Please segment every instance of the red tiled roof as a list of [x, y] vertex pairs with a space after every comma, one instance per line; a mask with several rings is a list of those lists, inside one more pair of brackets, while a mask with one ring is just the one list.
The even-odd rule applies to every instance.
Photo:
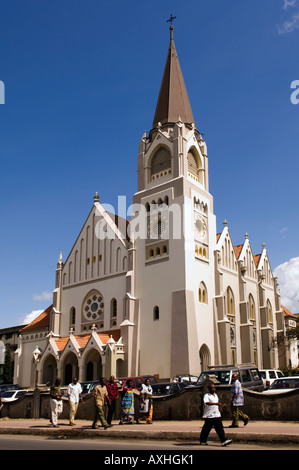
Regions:
[[[117, 342], [120, 338], [120, 330], [109, 330], [106, 332], [99, 332], [97, 333], [103, 344], [107, 344], [107, 343], [111, 335], [115, 342]], [[78, 344], [80, 348], [84, 348], [87, 344], [91, 336], [91, 334], [85, 334], [83, 335], [74, 335], [74, 337]], [[70, 337], [68, 335], [67, 337], [63, 337], [56, 340], [55, 341], [59, 351], [62, 351], [66, 346], [68, 342]]]
[[21, 329], [20, 332], [25, 332], [38, 329], [45, 328], [49, 327], [50, 323], [50, 314], [53, 307], [53, 305], [51, 305], [35, 319], [30, 323]]
[[80, 336], [81, 335], [75, 335], [75, 338], [80, 348], [81, 348], [85, 347], [87, 343], [90, 338], [91, 335], [89, 333], [88, 335], [84, 335]]
[[241, 245], [234, 246], [234, 249], [237, 260], [239, 259], [240, 254], [243, 247], [243, 244]]
[[121, 336], [120, 328], [116, 330], [109, 330], [99, 333], [98, 332], [99, 336], [103, 334], [103, 335], [107, 335], [110, 337], [108, 338], [109, 340], [111, 335], [115, 342], [118, 342]]
[[65, 347], [68, 341], [69, 341], [69, 337], [64, 337], [60, 338], [56, 340], [55, 341], [55, 342], [57, 346], [59, 351], [62, 351]]
[[107, 334], [99, 333], [99, 332], [97, 333], [99, 337], [103, 344], [107, 344], [107, 343], [110, 338], [111, 337]]
[[291, 318], [297, 319], [297, 316], [294, 315], [282, 305], [281, 306], [284, 313], [284, 316], [293, 317]]
[[253, 256], [255, 263], [256, 267], [258, 266], [261, 256], [261, 254], [257, 255], [255, 255]]

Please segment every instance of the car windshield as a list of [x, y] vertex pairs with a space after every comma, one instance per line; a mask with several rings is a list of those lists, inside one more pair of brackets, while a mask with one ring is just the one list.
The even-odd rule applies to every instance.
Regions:
[[82, 394], [86, 394], [90, 393], [95, 384], [94, 382], [91, 382], [87, 383], [81, 383], [82, 390]]
[[3, 393], [5, 391], [16, 390], [20, 388], [18, 385], [14, 384], [8, 384], [10, 385], [6, 385], [0, 386], [0, 392]]
[[6, 393], [5, 391], [2, 395], [1, 394], [2, 398], [8, 398], [12, 397], [15, 393], [15, 391], [8, 391]]
[[154, 394], [157, 395], [165, 395], [169, 394], [170, 388], [171, 387], [170, 384], [165, 385], [161, 384], [157, 384], [152, 386]]
[[[143, 380], [139, 378], [136, 378], [135, 380], [135, 384], [136, 388], [141, 388], [143, 383]], [[128, 382], [127, 380], [126, 385], [128, 385], [129, 380]]]
[[250, 369], [250, 372], [253, 380], [256, 381], [260, 380], [261, 378], [260, 373], [258, 369]]
[[199, 385], [203, 383], [205, 379], [210, 378], [208, 377], [214, 376], [220, 383], [225, 384], [229, 384], [230, 380], [230, 370], [212, 370], [210, 371], [202, 372], [197, 383], [197, 385]]
[[270, 389], [292, 389], [299, 388], [299, 378], [294, 379], [290, 378], [285, 378], [287, 379], [278, 379], [274, 381], [270, 387]]
[[154, 376], [152, 377], [149, 376], [147, 377], [148, 376], [144, 377], [144, 381], [148, 379], [149, 379], [151, 384], [157, 383], [157, 380]]

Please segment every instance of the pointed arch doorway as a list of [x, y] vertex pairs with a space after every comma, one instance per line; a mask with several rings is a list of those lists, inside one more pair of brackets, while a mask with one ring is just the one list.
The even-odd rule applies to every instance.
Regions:
[[92, 348], [92, 349], [89, 350], [84, 359], [84, 378], [86, 381], [99, 380], [103, 374], [104, 373], [101, 355], [98, 350]]
[[207, 345], [205, 344], [203, 344], [200, 349], [199, 353], [200, 363], [200, 371], [202, 372], [208, 369], [208, 367], [211, 363], [211, 358], [210, 351]]

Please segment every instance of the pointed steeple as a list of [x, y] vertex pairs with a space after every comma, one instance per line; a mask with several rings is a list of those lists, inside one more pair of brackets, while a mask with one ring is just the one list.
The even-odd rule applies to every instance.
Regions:
[[157, 127], [158, 123], [164, 124], [177, 122], [179, 118], [184, 123], [194, 123], [194, 119], [189, 100], [177, 54], [173, 37], [173, 27], [171, 24], [170, 29], [170, 44], [160, 91], [153, 123], [153, 128]]

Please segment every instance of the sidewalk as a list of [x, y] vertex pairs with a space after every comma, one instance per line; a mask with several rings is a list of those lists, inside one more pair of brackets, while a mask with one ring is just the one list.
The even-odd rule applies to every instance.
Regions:
[[[115, 420], [112, 427], [105, 430], [100, 427], [96, 430], [91, 428], [91, 421], [76, 420], [76, 426], [69, 426], [68, 420], [59, 420], [59, 428], [53, 428], [49, 421], [45, 419], [30, 419], [26, 420], [22, 419], [12, 419], [2, 418], [0, 421], [0, 434], [21, 435], [40, 435], [55, 437], [82, 438], [96, 438], [111, 437], [121, 439], [175, 440], [199, 442], [200, 431], [203, 425], [203, 421], [157, 421], [150, 425], [143, 422], [139, 425], [135, 424], [130, 425], [126, 424], [121, 426]], [[231, 422], [225, 421], [223, 423], [225, 430], [226, 436], [236, 442], [259, 442], [270, 443], [299, 444], [299, 422], [270, 422], [258, 421], [250, 422], [245, 428], [242, 423], [239, 428], [229, 428]], [[214, 430], [209, 435], [209, 440], [217, 440], [218, 438]]]

